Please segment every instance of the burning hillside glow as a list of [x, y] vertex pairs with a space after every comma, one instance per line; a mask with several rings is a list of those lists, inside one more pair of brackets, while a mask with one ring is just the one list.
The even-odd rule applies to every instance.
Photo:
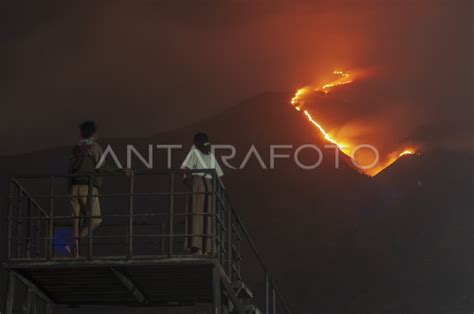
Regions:
[[415, 151], [411, 149], [408, 149], [404, 151], [399, 154], [399, 157], [401, 157], [405, 155], [411, 155], [415, 154]]
[[349, 74], [342, 71], [337, 70], [332, 73], [338, 78], [322, 86], [314, 88], [309, 86], [304, 87], [298, 90], [297, 90], [295, 94], [291, 100], [291, 104], [293, 105], [296, 110], [300, 111], [304, 104], [303, 98], [307, 95], [312, 92], [318, 92], [326, 94], [329, 94], [330, 89], [337, 86], [348, 84], [353, 82], [353, 80]]
[[324, 136], [325, 139], [330, 142], [338, 146], [342, 152], [345, 146], [340, 143], [339, 143], [328, 134], [319, 123], [314, 120], [311, 115], [307, 110], [304, 110], [304, 113], [307, 117], [310, 122], [317, 127]]
[[[388, 154], [384, 159], [382, 155], [379, 161], [376, 165], [369, 169], [364, 170], [363, 172], [371, 176], [377, 175], [380, 172], [395, 162], [400, 158], [404, 156], [411, 155], [415, 155], [417, 151], [413, 148], [405, 148], [401, 153], [400, 150], [393, 151], [395, 152]], [[371, 164], [371, 161], [367, 162]]]
[[349, 74], [337, 70], [332, 73], [340, 78], [332, 82], [328, 83], [324, 85], [319, 89], [316, 89], [316, 91], [320, 91], [325, 93], [329, 93], [329, 89], [336, 86], [347, 84], [351, 83], [352, 81]]
[[332, 73], [336, 79], [319, 87], [306, 86], [296, 91], [290, 102], [295, 109], [304, 113], [307, 118], [319, 131], [327, 141], [338, 146], [341, 151], [352, 159], [356, 165], [358, 165], [362, 172], [368, 175], [373, 176], [389, 166], [402, 156], [415, 154], [416, 149], [412, 147], [404, 147], [396, 150], [385, 156], [379, 156], [377, 152], [370, 151], [356, 152], [355, 149], [358, 145], [329, 133], [322, 125], [322, 122], [317, 120], [309, 111], [308, 109], [304, 109], [305, 103], [305, 98], [314, 92], [328, 94], [335, 87], [352, 83], [355, 79], [350, 73], [337, 70]]

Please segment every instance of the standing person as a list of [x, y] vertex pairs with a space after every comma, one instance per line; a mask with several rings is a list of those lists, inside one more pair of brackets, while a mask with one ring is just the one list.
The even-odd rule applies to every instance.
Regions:
[[[191, 214], [190, 232], [192, 235], [188, 241], [188, 247], [192, 254], [201, 254], [212, 253], [212, 242], [209, 236], [212, 232], [212, 179], [212, 175], [208, 173], [192, 173], [191, 176], [185, 174], [184, 180], [186, 185], [192, 190], [191, 208], [192, 216]], [[189, 170], [202, 169], [215, 169], [218, 177], [224, 176], [222, 170], [215, 157], [211, 152], [211, 147], [207, 134], [203, 133], [197, 133], [194, 137], [194, 145], [180, 168]]]
[[[98, 191], [101, 185], [101, 178], [94, 176], [91, 178], [90, 174], [98, 173], [97, 166], [102, 156], [103, 151], [100, 145], [96, 143], [97, 135], [97, 129], [95, 121], [86, 121], [79, 125], [81, 140], [74, 146], [70, 160], [70, 171], [73, 176], [70, 178], [71, 212], [73, 219], [73, 227], [74, 245], [67, 245], [66, 250], [75, 257], [79, 257], [79, 239], [89, 235], [89, 225], [91, 229], [90, 232], [96, 229], [102, 222], [100, 204], [98, 195]], [[90, 215], [91, 217], [90, 223], [87, 219], [81, 219], [85, 224], [84, 228], [80, 230], [81, 221], [80, 217]], [[91, 204], [88, 204], [89, 198], [89, 186], [92, 185], [91, 198]]]

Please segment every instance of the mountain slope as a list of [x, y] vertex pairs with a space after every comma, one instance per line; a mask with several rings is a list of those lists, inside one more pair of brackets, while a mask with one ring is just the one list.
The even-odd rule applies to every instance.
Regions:
[[446, 314], [451, 313], [471, 313], [474, 308], [474, 274], [472, 267], [474, 260], [474, 230], [472, 226], [474, 201], [472, 193], [473, 185], [473, 154], [451, 151], [430, 151], [417, 156], [405, 156], [374, 178], [384, 200], [384, 218], [378, 225], [386, 227], [378, 232], [379, 237], [385, 240], [376, 247], [375, 256], [378, 260], [374, 268], [379, 277], [372, 280], [368, 292], [356, 299], [350, 308], [352, 313], [432, 313]]

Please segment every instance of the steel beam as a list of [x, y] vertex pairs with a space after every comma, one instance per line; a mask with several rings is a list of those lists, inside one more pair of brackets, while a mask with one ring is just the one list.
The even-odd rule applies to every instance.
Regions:
[[16, 279], [13, 271], [9, 271], [8, 276], [8, 283], [6, 299], [5, 313], [8, 314], [13, 314], [14, 295], [15, 289], [15, 283]]
[[25, 302], [23, 309], [23, 313], [26, 314], [30, 314], [33, 300], [33, 293], [31, 289], [29, 288], [27, 288]]
[[120, 281], [125, 287], [136, 299], [140, 304], [146, 304], [149, 302], [148, 300], [142, 292], [125, 274], [118, 270], [114, 268], [110, 268], [112, 272]]
[[212, 278], [213, 282], [213, 308], [214, 306], [213, 313], [216, 314], [220, 314], [222, 313], [222, 309], [221, 294], [222, 293], [221, 288], [221, 277], [219, 273], [218, 266], [216, 266], [218, 265], [214, 266], [212, 274], [213, 274]]
[[15, 277], [21, 282], [33, 293], [43, 300], [45, 303], [50, 304], [54, 304], [53, 300], [49, 297], [40, 289], [29, 280], [18, 273], [13, 271], [12, 271]]
[[246, 312], [245, 308], [241, 301], [236, 294], [233, 288], [229, 282], [225, 273], [224, 270], [219, 267], [218, 268], [220, 277], [222, 280], [220, 281], [221, 285], [227, 292], [228, 296], [230, 299], [235, 309], [235, 313], [241, 314], [245, 314]]

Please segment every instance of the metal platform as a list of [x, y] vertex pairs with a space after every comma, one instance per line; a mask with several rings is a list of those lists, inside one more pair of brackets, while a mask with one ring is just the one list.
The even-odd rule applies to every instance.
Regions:
[[[105, 188], [98, 196], [87, 194], [88, 201], [97, 196], [102, 204], [102, 226], [81, 239], [81, 257], [70, 257], [62, 251], [70, 236], [71, 220], [68, 203], [71, 197], [67, 188], [67, 177], [44, 177], [12, 178], [10, 183], [8, 245], [8, 260], [5, 266], [9, 274], [5, 313], [12, 314], [18, 308], [23, 314], [40, 313], [51, 314], [56, 305], [78, 306], [83, 305], [113, 305], [137, 307], [182, 306], [204, 303], [212, 305], [212, 314], [231, 313], [259, 313], [258, 308], [263, 308], [266, 314], [290, 313], [239, 217], [232, 207], [222, 184], [217, 178], [212, 181], [212, 191], [205, 193], [213, 209], [201, 216], [208, 217], [211, 224], [210, 233], [197, 234], [189, 232], [189, 225], [196, 216], [190, 209], [190, 199], [193, 195], [177, 178], [181, 178], [183, 171], [139, 172], [127, 177], [123, 174], [110, 174]], [[261, 269], [265, 289], [259, 300], [244, 283], [245, 276], [241, 272], [241, 243], [246, 243]], [[186, 249], [192, 236], [210, 240], [212, 244], [205, 255], [192, 254]], [[85, 214], [81, 219], [90, 226], [93, 216]], [[214, 174], [212, 170], [195, 171]], [[92, 183], [93, 174], [88, 176]]]
[[170, 258], [145, 262], [89, 262], [85, 261], [57, 262], [17, 265], [9, 269], [33, 284], [47, 295], [55, 304], [76, 305], [127, 305], [131, 306], [148, 305], [172, 305], [202, 303], [211, 303], [213, 299], [213, 281], [214, 271], [222, 272], [213, 258]]

